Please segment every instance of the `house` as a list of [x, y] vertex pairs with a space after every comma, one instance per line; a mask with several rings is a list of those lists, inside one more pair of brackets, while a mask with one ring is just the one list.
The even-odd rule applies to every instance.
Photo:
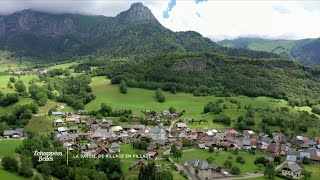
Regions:
[[139, 169], [148, 165], [148, 163], [143, 159], [142, 159], [138, 161], [133, 164], [132, 164], [131, 168], [138, 169]]
[[62, 133], [63, 132], [68, 132], [70, 130], [66, 127], [58, 127], [58, 132]]
[[54, 112], [50, 113], [54, 116], [60, 116], [64, 115], [64, 113], [59, 111]]
[[266, 150], [268, 153], [272, 153], [276, 155], [277, 157], [279, 155], [280, 151], [280, 145], [274, 143], [270, 143], [272, 144], [269, 144]]
[[293, 155], [287, 155], [286, 157], [286, 161], [296, 162], [297, 160], [297, 156]]
[[109, 152], [112, 153], [120, 153], [120, 145], [117, 143], [111, 143], [108, 147]]
[[154, 127], [149, 130], [149, 134], [150, 138], [151, 138], [156, 141], [157, 140], [165, 140], [166, 138], [166, 133], [163, 129], [158, 127], [157, 125], [156, 127]]
[[86, 115], [88, 113], [84, 110], [78, 110], [78, 115]]
[[146, 159], [151, 160], [153, 160], [157, 157], [158, 153], [156, 152], [147, 152], [146, 157]]
[[251, 130], [244, 130], [242, 134], [246, 137], [250, 137], [250, 138], [254, 136], [256, 134]]
[[299, 179], [303, 176], [301, 176], [301, 172], [302, 168], [296, 163], [288, 163], [283, 167], [282, 171], [282, 175], [295, 179]]
[[19, 128], [15, 130], [5, 130], [3, 134], [4, 138], [10, 139], [11, 138], [20, 138], [24, 136], [25, 134], [24, 129]]
[[78, 126], [72, 126], [70, 127], [69, 128], [69, 132], [72, 133], [77, 133], [78, 131]]
[[187, 123], [180, 123], [182, 122], [176, 124], [177, 128], [182, 128], [183, 129], [189, 127], [185, 124]]
[[184, 165], [189, 172], [193, 175], [202, 180], [213, 179], [214, 177], [213, 175], [216, 173], [221, 173], [221, 168], [214, 164], [210, 164], [206, 161], [199, 160], [199, 159], [194, 158], [184, 163]]
[[64, 122], [62, 120], [58, 118], [59, 119], [55, 119], [53, 122], [53, 126], [58, 126], [62, 124]]
[[97, 149], [95, 153], [97, 156], [103, 156], [107, 154], [108, 154], [108, 150], [102, 147], [101, 147]]

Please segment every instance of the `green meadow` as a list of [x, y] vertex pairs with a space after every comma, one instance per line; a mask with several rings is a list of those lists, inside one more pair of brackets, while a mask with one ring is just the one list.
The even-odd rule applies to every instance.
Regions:
[[[203, 119], [207, 119], [209, 123], [195, 124], [189, 126], [192, 127], [196, 127], [221, 128], [225, 127], [224, 125], [210, 122], [216, 115], [202, 113], [204, 106], [211, 101], [216, 101], [219, 99], [227, 99], [224, 97], [214, 97], [216, 96], [198, 97], [191, 95], [193, 94], [181, 93], [173, 94], [169, 92], [163, 92], [167, 100], [163, 103], [157, 102], [154, 97], [155, 91], [137, 88], [128, 88], [128, 94], [121, 94], [119, 91], [119, 86], [111, 84], [110, 80], [103, 77], [94, 77], [92, 80], [91, 86], [96, 97], [97, 98], [85, 106], [88, 111], [100, 109], [100, 103], [105, 103], [111, 106], [115, 109], [131, 109], [135, 114], [142, 115], [142, 111], [147, 110], [151, 110], [160, 111], [168, 109], [170, 107], [174, 107], [179, 111], [185, 110], [186, 112], [182, 118], [193, 118], [197, 120]], [[308, 107], [292, 108], [287, 105], [287, 101], [264, 97], [254, 98], [243, 96], [230, 97], [241, 103], [242, 106], [248, 106], [250, 105], [255, 108], [267, 109], [266, 108], [274, 109], [282, 107], [288, 107], [291, 111], [306, 110], [310, 112], [312, 110]], [[236, 120], [241, 115], [246, 114], [247, 110], [242, 108], [238, 109], [236, 105], [226, 101], [224, 103], [229, 107], [223, 110], [223, 114], [229, 116], [232, 120]]]
[[15, 149], [19, 146], [21, 145], [22, 141], [23, 140], [8, 139], [10, 140], [4, 139], [0, 139], [0, 158], [4, 156], [10, 156], [15, 155]]
[[20, 176], [14, 174], [10, 172], [4, 170], [2, 166], [0, 164], [0, 179], [7, 180], [23, 180], [27, 179]]

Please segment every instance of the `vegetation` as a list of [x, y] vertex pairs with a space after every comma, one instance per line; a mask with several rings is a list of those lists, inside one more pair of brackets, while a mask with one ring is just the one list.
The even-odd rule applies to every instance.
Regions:
[[319, 86], [320, 82], [317, 76], [318, 72], [312, 69], [304, 67], [290, 61], [279, 59], [254, 59], [225, 56], [220, 54], [198, 53], [174, 53], [152, 58], [137, 64], [133, 63], [109, 66], [107, 72], [109, 78], [116, 78], [125, 80], [128, 87], [138, 87], [150, 89], [156, 89], [160, 88], [165, 91], [169, 91], [173, 88], [178, 92], [188, 92], [197, 95], [213, 95], [220, 96], [245, 95], [250, 97], [265, 96], [288, 100], [291, 106], [311, 106], [319, 103], [320, 99], [317, 95], [320, 91]]

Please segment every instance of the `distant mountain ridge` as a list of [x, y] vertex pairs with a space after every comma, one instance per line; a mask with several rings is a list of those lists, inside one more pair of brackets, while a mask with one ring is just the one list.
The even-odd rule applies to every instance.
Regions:
[[270, 52], [278, 54], [283, 57], [298, 61], [303, 65], [312, 66], [320, 65], [320, 38], [314, 39], [290, 40], [270, 40], [254, 38], [241, 38], [233, 40], [225, 40], [217, 43], [223, 46], [233, 48], [245, 48], [253, 50], [263, 51]]
[[233, 56], [242, 56], [255, 58], [266, 57], [278, 57], [274, 54], [265, 52], [259, 52], [243, 49], [236, 49], [226, 48], [218, 45], [209, 39], [202, 36], [199, 33], [190, 31], [184, 32], [174, 32], [162, 26], [149, 9], [141, 3], [135, 3], [127, 10], [120, 13], [115, 17], [93, 16], [74, 14], [53, 14], [29, 10], [25, 10], [8, 15], [0, 17], [0, 48], [12, 51], [19, 55], [35, 57], [40, 59], [61, 60], [80, 55], [87, 55], [98, 51], [112, 55], [119, 56], [125, 56], [132, 55], [142, 57], [148, 57], [169, 52], [182, 51], [213, 52], [224, 53]]

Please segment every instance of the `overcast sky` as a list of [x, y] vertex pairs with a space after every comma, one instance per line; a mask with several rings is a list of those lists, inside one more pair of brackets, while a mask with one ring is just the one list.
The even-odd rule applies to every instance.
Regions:
[[[151, 0], [139, 0], [145, 5], [149, 7], [160, 22], [166, 27], [174, 31], [180, 31], [193, 30], [216, 41], [224, 39], [232, 39], [240, 37], [258, 37], [270, 39], [292, 39], [313, 38], [320, 37], [320, 0], [311, 1], [299, 0], [301, 1], [279, 0], [273, 0], [265, 1], [251, 0], [247, 1], [243, 0]], [[110, 16], [114, 16], [123, 11], [129, 8], [131, 4], [138, 1], [130, 0], [0, 0], [0, 14], [6, 14], [25, 9], [33, 9], [42, 11], [55, 12], [59, 13], [64, 12], [73, 12], [89, 14], [96, 14]]]

